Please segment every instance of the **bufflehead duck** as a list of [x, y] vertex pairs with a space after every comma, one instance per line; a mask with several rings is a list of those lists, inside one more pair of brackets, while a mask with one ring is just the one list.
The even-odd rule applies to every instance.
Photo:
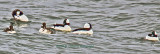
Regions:
[[14, 17], [14, 20], [18, 20], [28, 22], [29, 21], [27, 17], [23, 14], [23, 12], [18, 9], [16, 9], [12, 12], [12, 16]]
[[56, 30], [65, 31], [71, 31], [70, 22], [69, 24], [69, 19], [65, 19], [63, 22], [63, 24], [54, 24], [53, 27], [50, 27]]
[[156, 31], [152, 31], [152, 34], [148, 34], [145, 38], [146, 40], [159, 41], [159, 39], [157, 35], [157, 32]]
[[52, 28], [46, 28], [46, 23], [44, 23], [46, 22], [42, 23], [42, 25], [40, 29], [39, 30], [40, 33], [49, 34], [53, 34]]
[[86, 23], [84, 26], [84, 28], [81, 28], [73, 30], [72, 33], [77, 34], [88, 34], [92, 35], [93, 33], [92, 27], [90, 23]]
[[4, 29], [4, 32], [11, 33], [16, 33], [16, 31], [14, 31], [13, 26], [14, 25], [10, 25], [9, 28]]

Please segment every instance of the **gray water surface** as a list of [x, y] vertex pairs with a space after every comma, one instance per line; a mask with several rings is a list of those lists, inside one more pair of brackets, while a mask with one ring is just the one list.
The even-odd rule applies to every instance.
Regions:
[[[155, 54], [159, 54], [160, 52], [160, 44], [159, 40], [158, 42], [147, 41], [143, 39], [148, 33], [151, 33], [151, 30], [156, 30], [159, 34], [160, 32], [160, 18], [159, 20], [160, 14], [160, 0], [0, 0], [0, 53], [3, 54], [151, 54], [149, 53]], [[72, 34], [69, 32], [63, 32], [57, 31], [56, 34], [41, 34], [37, 31], [41, 28], [41, 23], [46, 22], [48, 27], [50, 27], [55, 23], [62, 23], [65, 18], [71, 19], [70, 20], [70, 21], [72, 29], [81, 28], [82, 28], [84, 24], [88, 22], [92, 24], [93, 29], [94, 33], [92, 36], [86, 35], [80, 35]], [[29, 23], [25, 23], [21, 22], [14, 25], [14, 27], [17, 32], [18, 33], [12, 34], [10, 34], [3, 32], [3, 29], [9, 26], [12, 21], [11, 18], [13, 18], [11, 14], [14, 9], [19, 9], [24, 12], [24, 14], [28, 17], [30, 21]], [[87, 46], [92, 46], [90, 47], [79, 47], [80, 45]], [[61, 47], [56, 47], [59, 46]], [[63, 47], [66, 46], [68, 47]]]

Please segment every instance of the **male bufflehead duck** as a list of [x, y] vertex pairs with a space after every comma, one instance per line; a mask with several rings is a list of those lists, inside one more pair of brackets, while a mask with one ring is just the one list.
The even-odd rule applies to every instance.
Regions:
[[92, 27], [90, 23], [86, 23], [84, 26], [84, 28], [81, 28], [73, 30], [72, 33], [77, 34], [88, 34], [92, 35], [93, 33]]
[[69, 24], [69, 19], [65, 19], [63, 22], [63, 24], [54, 24], [53, 27], [50, 27], [56, 30], [65, 31], [71, 31], [70, 22]]
[[53, 28], [46, 28], [46, 23], [44, 23], [46, 22], [42, 23], [42, 25], [40, 29], [39, 30], [40, 33], [49, 34], [53, 34], [53, 31], [51, 29]]
[[156, 31], [152, 31], [152, 34], [148, 34], [145, 38], [147, 40], [155, 41], [159, 41], [159, 39], [157, 35], [157, 32]]
[[9, 28], [4, 29], [4, 32], [11, 33], [16, 33], [16, 30], [15, 32], [12, 25], [10, 25]]
[[28, 22], [29, 21], [27, 17], [23, 14], [23, 12], [18, 9], [15, 9], [12, 13], [12, 15], [16, 21], [17, 20]]

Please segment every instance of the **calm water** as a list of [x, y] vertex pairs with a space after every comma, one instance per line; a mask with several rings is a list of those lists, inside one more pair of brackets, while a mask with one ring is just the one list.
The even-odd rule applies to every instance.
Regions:
[[[160, 32], [160, 0], [82, 0], [28, 0], [0, 0], [0, 53], [3, 54], [151, 54], [149, 53], [155, 54], [159, 54], [160, 52], [160, 44], [159, 40], [158, 42], [147, 41], [143, 39], [148, 33], [151, 33], [151, 30], [156, 30], [159, 34]], [[69, 32], [63, 32], [57, 31], [56, 34], [49, 34], [51, 35], [44, 34], [40, 34], [38, 31], [41, 25], [41, 23], [46, 22], [48, 27], [50, 27], [55, 23], [62, 23], [65, 18], [71, 19], [70, 20], [70, 21], [72, 29], [81, 28], [86, 22], [90, 22], [91, 23], [93, 27], [94, 33], [92, 36], [86, 35], [80, 35], [72, 34]], [[10, 34], [3, 32], [2, 32], [4, 28], [8, 27], [10, 24], [12, 16], [11, 14], [14, 9], [19, 9], [23, 11], [25, 15], [27, 15], [29, 19], [31, 22], [28, 23], [18, 22], [14, 25], [14, 27], [17, 32], [16, 34]]]

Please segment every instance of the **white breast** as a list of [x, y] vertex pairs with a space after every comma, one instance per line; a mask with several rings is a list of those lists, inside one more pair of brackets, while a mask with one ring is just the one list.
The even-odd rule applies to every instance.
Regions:
[[25, 15], [21, 15], [20, 18], [21, 21], [29, 21], [27, 17]]
[[51, 34], [52, 32], [46, 29], [40, 28], [39, 31], [40, 33], [47, 34]]
[[40, 32], [42, 33], [44, 29], [42, 28], [40, 28], [39, 31]]
[[29, 21], [27, 17], [24, 15], [20, 15], [22, 16], [15, 16], [16, 19], [22, 21], [27, 21], [25, 22]]

